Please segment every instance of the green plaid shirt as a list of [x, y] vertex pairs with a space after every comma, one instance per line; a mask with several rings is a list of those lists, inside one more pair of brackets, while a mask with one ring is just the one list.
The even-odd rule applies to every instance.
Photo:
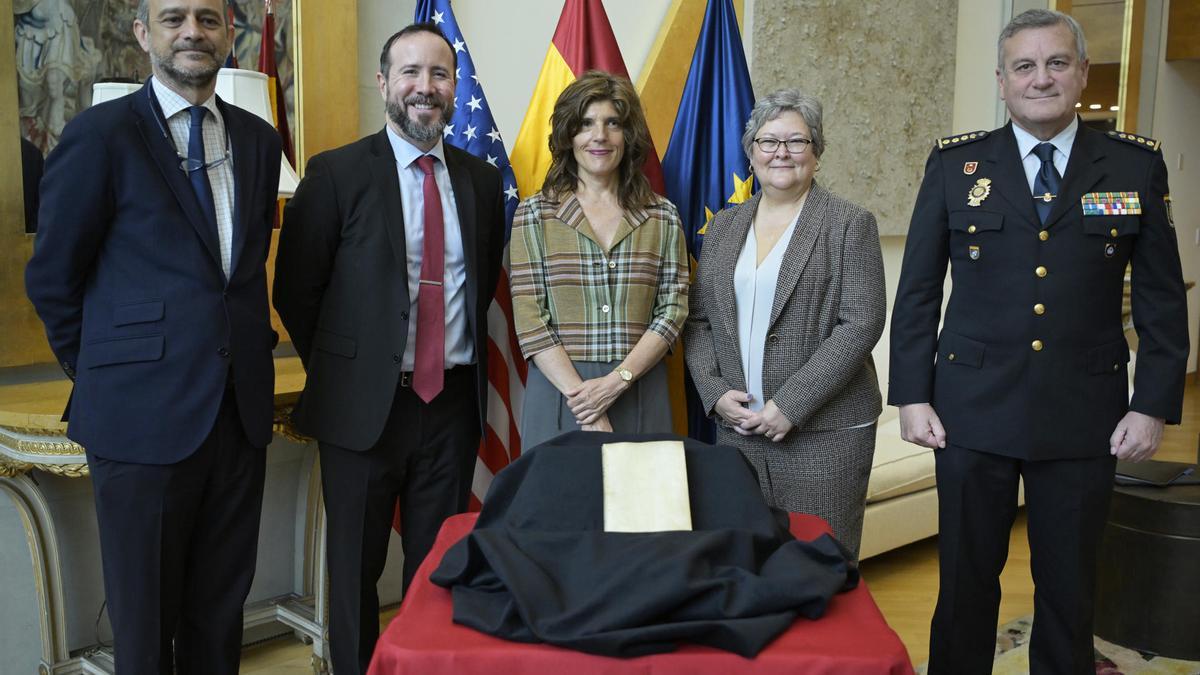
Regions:
[[650, 207], [627, 212], [619, 225], [611, 252], [601, 247], [574, 193], [558, 203], [539, 193], [521, 202], [514, 217], [510, 245], [511, 286], [515, 331], [525, 359], [560, 344], [572, 360], [605, 362], [622, 360], [648, 329], [673, 346], [688, 313], [689, 270], [683, 234], [676, 206], [662, 198]]

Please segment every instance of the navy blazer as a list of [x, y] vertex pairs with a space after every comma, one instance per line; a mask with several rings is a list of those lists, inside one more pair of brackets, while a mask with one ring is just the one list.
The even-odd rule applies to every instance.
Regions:
[[[1045, 224], [1040, 223], [1010, 124], [999, 130], [958, 136], [932, 151], [912, 218], [892, 320], [890, 404], [931, 402], [945, 427], [948, 443], [969, 449], [1034, 460], [1108, 456], [1111, 432], [1129, 409], [1179, 423], [1189, 345], [1185, 293], [1175, 232], [1166, 205], [1167, 171], [1156, 144], [1122, 134], [1097, 132], [1080, 124], [1057, 198]], [[1122, 300], [1127, 266], [1132, 266], [1132, 313], [1140, 340], [1132, 401], [1128, 397], [1129, 349], [1123, 333]], [[1080, 203], [1086, 194], [1137, 193], [1141, 212], [1132, 214], [1085, 214]], [[938, 326], [947, 263], [953, 286], [939, 337]]]
[[72, 120], [45, 164], [36, 247], [26, 270], [26, 291], [45, 327], [51, 348], [75, 386], [64, 417], [69, 422], [67, 435], [95, 456], [121, 461], [156, 464], [176, 463], [192, 454], [210, 433], [228, 382], [235, 386], [237, 405], [248, 440], [259, 447], [270, 441], [273, 416], [273, 347], [278, 338], [270, 326], [265, 268], [276, 202], [281, 146], [278, 132], [256, 115], [217, 100], [231, 143], [235, 189], [232, 264], [228, 281], [222, 271], [216, 232], [206, 222], [155, 104], [149, 82], [140, 91], [83, 111]]

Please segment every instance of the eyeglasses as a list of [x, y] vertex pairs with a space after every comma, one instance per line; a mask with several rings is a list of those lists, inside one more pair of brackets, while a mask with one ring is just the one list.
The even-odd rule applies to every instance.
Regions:
[[180, 160], [180, 169], [189, 175], [194, 172], [204, 170], [208, 170], [219, 166], [231, 159], [231, 151], [227, 147], [223, 156], [215, 160], [203, 163], [198, 160], [191, 159], [177, 152], [177, 155]]
[[180, 169], [190, 176], [193, 172], [200, 171], [206, 171], [210, 169], [218, 167], [231, 159], [231, 144], [228, 131], [226, 128], [225, 139], [225, 148], [222, 156], [214, 160], [202, 163], [198, 160], [189, 158], [187, 156], [176, 151], [176, 154], [180, 161]]
[[762, 152], [770, 154], [776, 152], [782, 143], [785, 146], [788, 152], [794, 155], [799, 155], [804, 153], [812, 142], [810, 139], [800, 138], [792, 138], [785, 141], [773, 138], [757, 138], [752, 141]]

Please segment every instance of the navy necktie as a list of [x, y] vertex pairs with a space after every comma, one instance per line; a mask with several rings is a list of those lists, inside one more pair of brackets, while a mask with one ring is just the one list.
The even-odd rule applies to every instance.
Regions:
[[188, 109], [190, 114], [190, 124], [188, 148], [187, 169], [188, 176], [206, 221], [210, 226], [213, 234], [217, 234], [217, 225], [213, 193], [207, 172], [202, 124], [208, 109], [202, 106], [193, 106]]
[[1053, 162], [1054, 145], [1047, 143], [1041, 143], [1034, 147], [1034, 152], [1041, 161], [1041, 165], [1035, 176], [1033, 189], [1036, 211], [1042, 223], [1046, 222], [1050, 213], [1054, 200], [1058, 195], [1061, 182], [1061, 177]]

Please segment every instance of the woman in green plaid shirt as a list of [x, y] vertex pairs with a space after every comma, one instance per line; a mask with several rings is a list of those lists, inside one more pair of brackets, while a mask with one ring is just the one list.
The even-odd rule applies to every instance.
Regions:
[[650, 147], [649, 132], [637, 94], [628, 80], [592, 70], [567, 87], [557, 99], [551, 120], [550, 147], [552, 162], [541, 191], [519, 204], [514, 220], [510, 247], [514, 326], [524, 357], [531, 361], [521, 424], [522, 446], [529, 448], [565, 432], [577, 429], [642, 433], [671, 431], [671, 416], [663, 357], [676, 340], [688, 313], [688, 265], [683, 233], [675, 206], [653, 192], [641, 169]]

